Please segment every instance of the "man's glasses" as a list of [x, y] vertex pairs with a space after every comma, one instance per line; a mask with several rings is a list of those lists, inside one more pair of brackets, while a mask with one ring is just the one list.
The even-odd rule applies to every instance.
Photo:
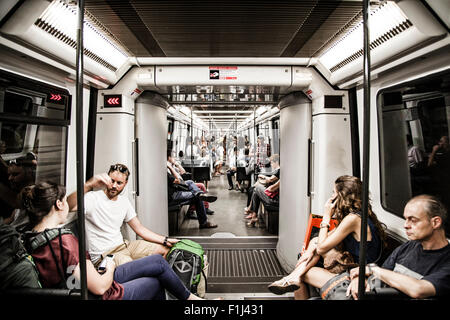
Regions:
[[109, 172], [118, 171], [124, 174], [129, 175], [129, 171], [127, 167], [123, 165], [119, 164], [115, 164], [117, 165], [111, 165]]

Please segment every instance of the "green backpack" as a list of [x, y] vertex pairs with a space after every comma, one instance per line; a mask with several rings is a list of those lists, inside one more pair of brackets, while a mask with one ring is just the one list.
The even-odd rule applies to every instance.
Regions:
[[26, 287], [31, 288], [41, 288], [38, 272], [32, 258], [28, 253], [23, 244], [21, 239], [21, 235], [12, 226], [3, 223], [3, 219], [0, 219], [0, 288], [1, 290]]
[[[184, 238], [172, 246], [166, 258], [169, 264], [180, 279], [190, 291], [190, 292], [197, 295], [197, 289], [200, 282], [203, 271], [205, 261], [204, 260], [204, 255], [205, 253], [203, 247], [199, 244], [193, 241]], [[169, 299], [174, 297], [169, 294], [168, 293]], [[203, 273], [203, 275], [206, 282], [206, 277]]]

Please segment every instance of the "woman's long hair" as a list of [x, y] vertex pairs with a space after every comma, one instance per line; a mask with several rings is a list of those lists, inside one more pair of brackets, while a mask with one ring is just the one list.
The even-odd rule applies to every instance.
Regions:
[[40, 223], [45, 216], [48, 215], [54, 205], [56, 205], [56, 201], [58, 200], [62, 201], [66, 193], [65, 187], [51, 182], [42, 182], [25, 187], [20, 194], [22, 204], [28, 215], [32, 226], [33, 227]]
[[[353, 213], [362, 212], [362, 183], [360, 179], [356, 177], [347, 175], [344, 175], [337, 178], [335, 182], [335, 186], [337, 194], [336, 200], [336, 205], [334, 211], [334, 218], [340, 223], [348, 214]], [[369, 199], [368, 208], [369, 217], [374, 224], [384, 245], [386, 239], [385, 226], [381, 224], [377, 217], [373, 211]]]

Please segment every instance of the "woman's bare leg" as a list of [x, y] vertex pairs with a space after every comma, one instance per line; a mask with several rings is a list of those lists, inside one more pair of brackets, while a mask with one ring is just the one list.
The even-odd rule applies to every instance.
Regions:
[[294, 291], [294, 299], [297, 300], [307, 300], [309, 297], [309, 291], [307, 285], [304, 283], [303, 283], [298, 290]]
[[303, 282], [299, 289], [294, 292], [294, 300], [305, 300], [309, 298], [309, 292], [308, 288], [306, 284], [312, 285], [313, 287], [320, 288], [329, 280], [336, 275], [322, 268], [317, 267], [313, 267], [305, 273], [302, 280]]
[[303, 277], [303, 281], [317, 288], [320, 288], [324, 286], [327, 281], [337, 275], [333, 273], [332, 273], [325, 269], [317, 267], [313, 267], [305, 273]]
[[[299, 289], [303, 290], [305, 289], [301, 289], [302, 276], [309, 270], [316, 265], [320, 258], [320, 256], [316, 254], [316, 239], [313, 239], [305, 252], [298, 262], [294, 270], [290, 274], [283, 278], [270, 284], [268, 288], [272, 292], [276, 294], [281, 294], [286, 292], [295, 291]], [[298, 295], [304, 297], [306, 292], [304, 291], [298, 293]]]

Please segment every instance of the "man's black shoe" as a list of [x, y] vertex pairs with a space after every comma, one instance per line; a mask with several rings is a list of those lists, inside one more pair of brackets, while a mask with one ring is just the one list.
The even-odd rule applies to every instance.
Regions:
[[197, 219], [197, 217], [195, 213], [196, 212], [191, 211], [193, 212], [189, 211], [186, 215], [186, 218], [189, 219]]
[[216, 228], [219, 226], [216, 224], [214, 224], [208, 221], [204, 224], [199, 226], [200, 229], [207, 228]]
[[208, 207], [206, 210], [206, 214], [211, 215], [215, 214], [214, 213], [214, 211], [209, 209]]
[[204, 194], [200, 194], [199, 197], [201, 201], [211, 202], [215, 202], [217, 200], [217, 196], [210, 195]]

